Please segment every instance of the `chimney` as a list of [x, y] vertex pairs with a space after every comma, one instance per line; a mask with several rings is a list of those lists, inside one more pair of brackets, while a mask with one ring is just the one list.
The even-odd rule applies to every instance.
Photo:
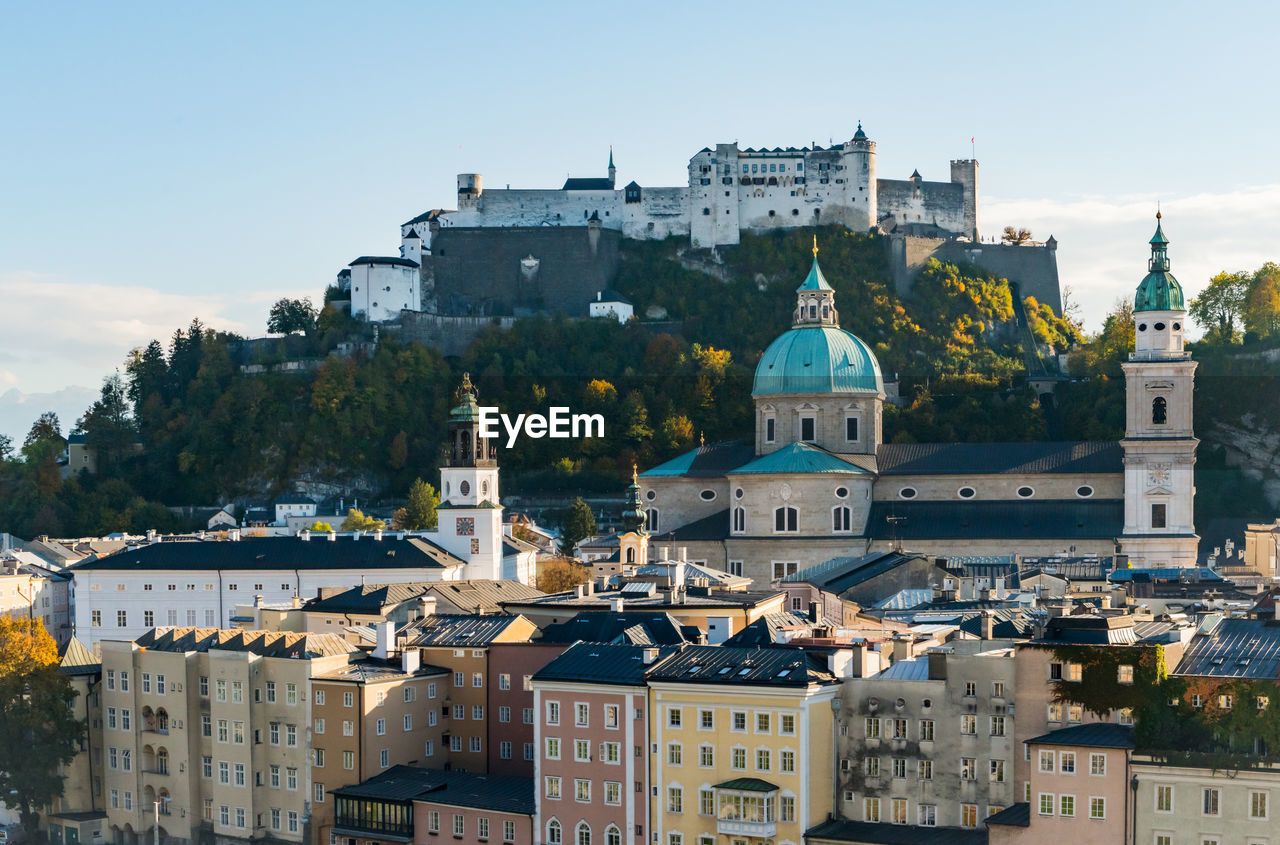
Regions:
[[686, 562], [687, 558], [687, 547], [682, 546], [677, 548], [677, 557], [680, 562]]
[[375, 541], [381, 541], [383, 537], [383, 531], [380, 529], [376, 529], [373, 534]]
[[263, 603], [264, 597], [261, 593], [254, 596], [254, 607], [261, 607]]
[[418, 600], [420, 618], [425, 618], [434, 614], [436, 610], [437, 600], [434, 596], [423, 594]]
[[148, 529], [146, 532], [146, 539], [148, 543], [152, 543], [156, 542], [157, 532], [153, 529]]
[[333, 530], [328, 532], [328, 540], [332, 542], [336, 540], [337, 536], [337, 532]]
[[981, 639], [986, 640], [994, 639], [995, 612], [988, 610], [983, 610], [981, 613]]
[[655, 662], [659, 654], [659, 649], [655, 647], [648, 647], [643, 650], [642, 655], [642, 661], [644, 665], [649, 665]]
[[611, 599], [612, 613], [620, 614], [624, 612], [624, 599], [621, 596]]
[[946, 680], [947, 676], [947, 656], [952, 650], [948, 648], [934, 648], [929, 651], [927, 656], [928, 664], [928, 672], [927, 676], [929, 680]]
[[311, 539], [311, 532], [307, 529], [303, 529], [298, 535], [300, 540], [307, 542]]
[[837, 678], [844, 679], [854, 677], [854, 663], [852, 651], [848, 649], [840, 649], [828, 655], [828, 668]]
[[810, 601], [808, 604], [808, 620], [813, 623], [817, 623], [819, 619], [818, 603], [814, 601]]
[[892, 644], [892, 662], [897, 663], [903, 660], [911, 659], [912, 655], [913, 636], [909, 634], [898, 634], [893, 637]]
[[659, 561], [666, 561], [670, 560], [669, 553], [669, 546], [662, 546], [658, 548], [659, 554]]
[[359, 541], [361, 537], [364, 532], [358, 529], [352, 532], [353, 541]]
[[240, 529], [236, 528], [229, 531], [229, 537], [231, 541], [238, 542], [241, 540], [241, 533]]
[[1110, 595], [1102, 595], [1100, 602], [1100, 609], [1111, 609], [1112, 605], [1112, 599]]
[[995, 579], [995, 587], [996, 597], [999, 601], [1005, 599], [1007, 595], [1005, 580], [1002, 576]]
[[420, 667], [420, 651], [415, 648], [404, 648], [401, 653], [401, 667], [403, 672], [410, 675], [415, 673]]
[[291, 609], [297, 609], [301, 607], [300, 597], [296, 593], [291, 596]]
[[376, 643], [372, 654], [373, 658], [385, 659], [389, 657], [394, 647], [394, 635], [395, 623], [388, 620], [375, 623]]

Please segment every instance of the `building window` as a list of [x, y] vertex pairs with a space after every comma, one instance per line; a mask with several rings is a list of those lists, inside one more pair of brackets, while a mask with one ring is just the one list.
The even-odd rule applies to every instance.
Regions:
[[966, 757], [962, 757], [960, 775], [962, 780], [969, 781], [976, 780], [976, 758]]
[[765, 443], [771, 443], [775, 442], [776, 436], [775, 418], [771, 416], [765, 419]]
[[867, 822], [880, 822], [880, 798], [868, 797], [864, 799], [863, 813], [864, 817], [863, 820]]
[[733, 511], [732, 527], [733, 533], [745, 533], [745, 509], [741, 507], [735, 507]]
[[1163, 425], [1167, 423], [1167, 400], [1161, 396], [1153, 398], [1152, 407], [1152, 425]]
[[936, 826], [937, 822], [936, 811], [936, 805], [928, 804], [920, 804], [918, 807], [918, 824], [921, 826]]
[[1042, 773], [1048, 773], [1052, 774], [1055, 770], [1055, 752], [1051, 751], [1041, 750], [1039, 753], [1039, 771]]
[[805, 442], [814, 442], [816, 439], [816, 418], [809, 416], [805, 416], [800, 418], [801, 440]]
[[1163, 503], [1153, 503], [1151, 506], [1151, 528], [1163, 528], [1167, 527], [1167, 505]]
[[775, 509], [775, 533], [798, 533], [798, 509], [790, 506], [783, 506]]
[[840, 506], [833, 509], [833, 531], [837, 533], [842, 533], [851, 531], [851, 509], [844, 506]]
[[1106, 774], [1106, 755], [1099, 753], [1092, 753], [1090, 756], [1090, 775], [1102, 776]]
[[1054, 815], [1055, 797], [1052, 793], [1040, 793], [1038, 797], [1038, 809], [1039, 815], [1046, 816], [1050, 816]]
[[1252, 791], [1250, 794], [1250, 819], [1268, 819], [1268, 793], [1263, 791]]
[[1075, 816], [1075, 810], [1074, 795], [1063, 794], [1059, 796], [1059, 816], [1071, 818]]
[[918, 778], [921, 780], [932, 780], [932, 760], [921, 760], [918, 765]]
[[964, 486], [958, 489], [957, 494], [960, 498], [967, 499], [973, 498], [976, 494], [975, 488], [968, 486]]
[[1131, 665], [1120, 665], [1117, 670], [1117, 679], [1120, 684], [1133, 684], [1134, 680], [1134, 667]]
[[978, 819], [978, 809], [976, 804], [961, 804], [962, 811], [961, 818], [962, 827], [969, 828], [973, 828], [977, 827]]
[[671, 813], [683, 813], [683, 791], [681, 787], [673, 786], [668, 788], [668, 806], [667, 811]]
[[660, 516], [658, 508], [650, 508], [646, 510], [646, 530], [650, 533], [658, 533], [660, 529]]
[[1102, 820], [1106, 818], [1105, 809], [1105, 798], [1101, 797], [1090, 797], [1090, 808], [1089, 819]]
[[1202, 813], [1206, 816], [1218, 816], [1220, 813], [1220, 790], [1216, 788], [1204, 788], [1202, 791]]
[[856, 442], [858, 439], [858, 433], [859, 419], [853, 415], [845, 418], [845, 428], [846, 426], [845, 437], [847, 442]]
[[547, 841], [548, 845], [561, 845], [562, 839], [562, 831], [560, 823], [553, 818], [547, 825]]
[[1075, 752], [1065, 751], [1061, 751], [1059, 758], [1059, 771], [1063, 774], [1075, 774], [1076, 770], [1076, 756]]
[[798, 572], [798, 562], [792, 561], [773, 561], [773, 580], [777, 581], [786, 576]]

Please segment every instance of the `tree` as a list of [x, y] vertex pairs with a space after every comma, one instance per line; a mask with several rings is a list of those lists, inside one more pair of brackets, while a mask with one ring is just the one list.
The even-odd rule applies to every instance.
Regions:
[[29, 836], [34, 835], [38, 822], [37, 808], [47, 806], [63, 792], [63, 776], [59, 768], [74, 759], [86, 726], [72, 715], [70, 707], [76, 695], [67, 677], [59, 672], [56, 644], [38, 620], [0, 618], [0, 762], [0, 792], [8, 803], [17, 805]]
[[309, 298], [297, 299], [281, 298], [271, 307], [267, 327], [268, 332], [282, 334], [300, 332], [310, 335], [316, 327], [317, 311]]
[[1280, 333], [1280, 265], [1267, 261], [1253, 276], [1248, 293], [1243, 317], [1246, 329], [1255, 333], [1260, 337], [1267, 337]]
[[348, 514], [340, 526], [342, 531], [372, 531], [383, 530], [386, 526], [386, 522], [364, 514], [361, 510], [352, 508], [348, 510]]
[[580, 496], [571, 503], [561, 528], [560, 549], [562, 554], [572, 555], [578, 542], [595, 534], [597, 530], [596, 522], [590, 507]]
[[8, 435], [0, 434], [0, 463], [9, 460], [13, 454], [13, 443], [12, 438]]
[[536, 589], [546, 593], [560, 592], [572, 589], [591, 580], [593, 576], [592, 568], [566, 558], [554, 558], [545, 561], [539, 569], [536, 579]]
[[86, 444], [97, 453], [98, 473], [109, 474], [114, 467], [130, 453], [135, 435], [135, 429], [129, 414], [128, 388], [118, 373], [104, 378], [99, 400], [95, 401], [78, 423], [76, 427], [86, 434]]
[[332, 523], [318, 521], [309, 526], [308, 530], [315, 533], [327, 533], [333, 531]]
[[1000, 240], [1006, 243], [1016, 245], [1020, 245], [1031, 240], [1032, 234], [1028, 229], [1022, 228], [1015, 229], [1013, 226], [1005, 226]]
[[1222, 344], [1234, 342], [1245, 308], [1251, 282], [1250, 274], [1243, 272], [1230, 273], [1223, 271], [1214, 276], [1199, 296], [1191, 301], [1188, 308], [1189, 316], [1205, 329], [1205, 340]]
[[46, 411], [34, 422], [24, 441], [22, 449], [24, 457], [29, 463], [37, 462], [51, 451], [55, 453], [59, 452], [65, 447], [66, 442], [62, 436], [60, 422], [56, 412]]
[[430, 485], [418, 477], [411, 485], [406, 506], [396, 510], [393, 516], [393, 525], [400, 530], [427, 530], [436, 528], [438, 524], [437, 508], [440, 502], [439, 493]]
[[388, 465], [391, 469], [396, 470], [402, 469], [406, 464], [408, 456], [408, 447], [407, 434], [403, 429], [396, 434], [391, 443], [388, 450]]

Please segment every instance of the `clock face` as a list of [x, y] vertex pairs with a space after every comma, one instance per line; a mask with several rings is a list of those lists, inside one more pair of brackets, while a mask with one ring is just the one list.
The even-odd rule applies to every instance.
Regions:
[[1150, 464], [1147, 473], [1147, 481], [1149, 486], [1154, 487], [1166, 487], [1169, 483], [1171, 472], [1171, 465], [1167, 463]]
[[456, 523], [457, 533], [458, 536], [471, 536], [475, 534], [474, 525], [474, 518], [458, 518]]

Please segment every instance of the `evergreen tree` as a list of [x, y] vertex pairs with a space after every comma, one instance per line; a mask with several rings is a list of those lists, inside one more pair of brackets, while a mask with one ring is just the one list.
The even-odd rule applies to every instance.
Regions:
[[439, 493], [430, 485], [418, 477], [411, 485], [406, 506], [398, 509], [393, 516], [393, 523], [396, 528], [402, 530], [428, 530], [436, 528], [438, 524], [437, 508], [440, 502]]
[[560, 549], [563, 555], [573, 555], [578, 542], [595, 534], [597, 530], [597, 525], [590, 507], [581, 497], [577, 497], [570, 506], [561, 528]]

